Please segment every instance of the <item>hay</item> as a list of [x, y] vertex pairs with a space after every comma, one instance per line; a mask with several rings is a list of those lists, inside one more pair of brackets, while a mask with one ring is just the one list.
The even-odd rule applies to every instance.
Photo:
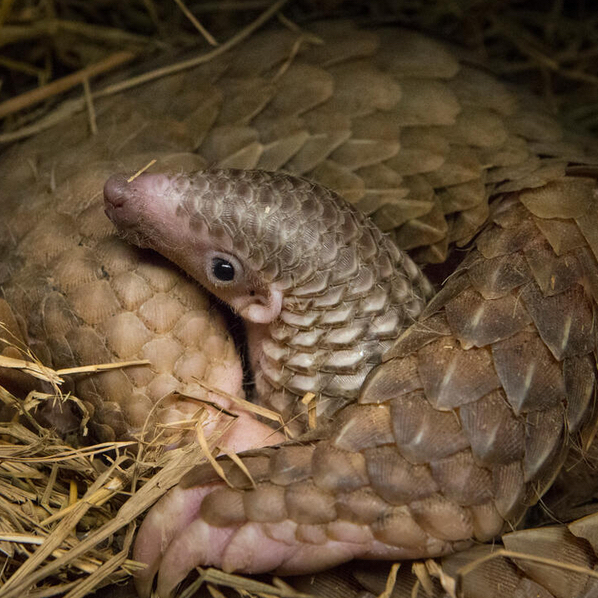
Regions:
[[[4, 598], [26, 596], [84, 596], [95, 589], [125, 581], [142, 566], [128, 558], [139, 517], [187, 472], [197, 464], [211, 460], [219, 450], [216, 445], [218, 438], [204, 438], [202, 431], [202, 418], [185, 422], [186, 427], [195, 425], [200, 442], [168, 451], [158, 440], [139, 444], [135, 456], [126, 450], [138, 444], [133, 442], [112, 442], [77, 448], [66, 445], [53, 431], [40, 427], [28, 412], [38, 404], [33, 400], [20, 401], [0, 386], [0, 400], [20, 411], [20, 416], [0, 425], [0, 553], [6, 555], [2, 562], [0, 595]], [[291, 597], [306, 596], [284, 586], [277, 587], [212, 570], [201, 571], [200, 583], [216, 583], [241, 588], [257, 596], [267, 595]], [[58, 395], [44, 400], [73, 400]], [[22, 419], [33, 423], [34, 431], [22, 424]], [[21, 371], [28, 372], [32, 368], [25, 362]], [[58, 374], [50, 370], [49, 378], [56, 379]]]

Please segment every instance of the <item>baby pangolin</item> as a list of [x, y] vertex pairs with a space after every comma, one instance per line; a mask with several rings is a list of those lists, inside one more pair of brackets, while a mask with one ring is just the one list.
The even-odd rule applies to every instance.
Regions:
[[[490, 220], [463, 264], [422, 312], [432, 289], [415, 265], [374, 224], [333, 193], [303, 179], [257, 171], [217, 170], [177, 174], [144, 174], [128, 182], [124, 175], [111, 176], [104, 189], [107, 214], [129, 241], [159, 251], [231, 307], [245, 320], [256, 401], [280, 412], [296, 438], [287, 443], [242, 454], [243, 467], [222, 459], [225, 481], [209, 466], [198, 466], [152, 509], [138, 535], [134, 557], [149, 565], [137, 578], [140, 595], [149, 596], [156, 574], [158, 595], [165, 596], [197, 565], [217, 565], [228, 571], [298, 573], [315, 571], [355, 558], [396, 559], [438, 556], [497, 536], [507, 524], [512, 526], [553, 481], [570, 449], [572, 436], [592, 426], [591, 408], [595, 376], [596, 244], [592, 234], [596, 221], [595, 180], [563, 176], [543, 187], [507, 194], [494, 204]], [[306, 431], [305, 407], [299, 399], [308, 392], [315, 393], [318, 426]]]

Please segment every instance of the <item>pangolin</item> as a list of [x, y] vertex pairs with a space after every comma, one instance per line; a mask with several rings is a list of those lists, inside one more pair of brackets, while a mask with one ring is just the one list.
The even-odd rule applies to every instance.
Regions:
[[[207, 466], [193, 471], [151, 511], [137, 541], [136, 557], [151, 564], [139, 579], [139, 593], [148, 595], [156, 572], [158, 593], [166, 597], [197, 564], [216, 564], [228, 570], [303, 573], [359, 557], [397, 559], [442, 555], [490, 539], [517, 522], [557, 476], [573, 446], [587, 447], [592, 438], [596, 337], [593, 321], [597, 288], [596, 187], [584, 142], [566, 135], [537, 99], [512, 90], [442, 45], [413, 32], [388, 29], [361, 30], [344, 21], [312, 26], [326, 43], [318, 45], [286, 29], [253, 37], [238, 53], [97, 104], [100, 138], [87, 138], [82, 118], [12, 148], [2, 158], [4, 231], [0, 238], [3, 319], [11, 332], [26, 341], [46, 363], [57, 366], [146, 357], [152, 364], [77, 379], [73, 388], [92, 413], [91, 432], [99, 440], [137, 436], [155, 405], [163, 423], [190, 416], [198, 403], [171, 395], [173, 389], [205, 397], [206, 388], [195, 380], [208, 374], [211, 387], [240, 393], [241, 369], [220, 319], [193, 278], [212, 289], [254, 325], [248, 327], [256, 400], [282, 412], [296, 439], [242, 455], [243, 469], [223, 459], [229, 487]], [[578, 596], [588, 582], [583, 575], [545, 576], [548, 588], [527, 568], [496, 560], [503, 569], [487, 577], [519, 591]], [[466, 258], [422, 312], [431, 287], [399, 246], [421, 263], [444, 261], [452, 244], [464, 245], [475, 238]], [[592, 568], [596, 562], [591, 535], [580, 526], [550, 528], [541, 539], [567, 545], [570, 561]], [[223, 445], [239, 450], [283, 440], [243, 411]], [[119, 238], [103, 211], [101, 190], [105, 180], [109, 213], [131, 240], [154, 247], [190, 274]], [[314, 392], [318, 426], [299, 437], [307, 419], [297, 398], [309, 391]], [[156, 156], [159, 167], [129, 183], [112, 172], [135, 169]], [[246, 279], [242, 301], [228, 294], [224, 282], [241, 269]], [[50, 411], [43, 415], [68, 431], [78, 416]], [[198, 270], [202, 262], [219, 270], [218, 282]], [[283, 170], [303, 178], [262, 173]]]

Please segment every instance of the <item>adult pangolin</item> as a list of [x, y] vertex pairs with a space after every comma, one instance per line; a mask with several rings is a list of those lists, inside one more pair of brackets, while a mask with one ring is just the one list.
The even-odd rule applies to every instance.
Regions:
[[[567, 137], [536, 99], [517, 94], [440, 45], [410, 31], [360, 30], [345, 22], [313, 26], [326, 43], [316, 45], [288, 30], [255, 37], [236, 54], [97, 104], [100, 138], [88, 139], [82, 122], [51, 130], [7, 152], [1, 162], [6, 233], [0, 236], [2, 312], [10, 330], [28, 342], [46, 363], [58, 366], [146, 357], [152, 364], [85, 377], [73, 389], [93, 413], [91, 431], [98, 440], [138, 435], [150, 414], [165, 424], [194, 414], [197, 403], [171, 391], [207, 394], [196, 379], [208, 376], [211, 387], [239, 393], [242, 375], [230, 341], [196, 280], [232, 306], [246, 322], [256, 401], [280, 411], [295, 439], [241, 455], [242, 466], [223, 458], [226, 483], [207, 465], [193, 471], [151, 511], [140, 532], [134, 557], [150, 564], [139, 576], [139, 593], [148, 596], [157, 573], [157, 592], [166, 597], [195, 566], [213, 564], [235, 571], [297, 573], [319, 570], [353, 558], [396, 559], [439, 556], [490, 540], [515, 524], [556, 478], [574, 449], [590, 450], [594, 425], [598, 227], [595, 173], [582, 141]], [[531, 566], [500, 563], [486, 579], [518, 592], [580, 596], [590, 582], [581, 574], [540, 575]], [[591, 535], [579, 526], [547, 528], [535, 548], [566, 546], [562, 559], [591, 568], [596, 562]], [[422, 263], [444, 261], [451, 245], [471, 242], [466, 258], [421, 313], [431, 287], [395, 243]], [[281, 441], [269, 428], [243, 412], [221, 444], [236, 451]], [[190, 274], [120, 238], [102, 212], [101, 190], [104, 180], [109, 215], [128, 239], [156, 249]], [[77, 414], [48, 409], [41, 415], [66, 431], [77, 427]], [[155, 169], [132, 180], [110, 173], [141, 167], [149, 156], [161, 159]], [[318, 425], [302, 436], [307, 420], [301, 396], [313, 392]], [[304, 179], [318, 180], [352, 203], [353, 208], [333, 193]], [[209, 398], [230, 410], [228, 401], [214, 391]], [[306, 178], [267, 173], [263, 170], [292, 172]], [[591, 494], [591, 475], [583, 487]]]

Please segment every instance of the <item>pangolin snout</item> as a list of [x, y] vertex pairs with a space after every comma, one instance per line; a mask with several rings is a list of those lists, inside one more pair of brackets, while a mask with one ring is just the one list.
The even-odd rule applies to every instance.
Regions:
[[111, 176], [106, 182], [103, 189], [105, 214], [116, 226], [123, 225], [123, 213], [127, 212], [122, 209], [130, 198], [130, 191], [127, 176], [123, 173], [119, 173]]
[[126, 187], [128, 184], [128, 180], [126, 175], [122, 173], [117, 173], [119, 174], [112, 175], [105, 183], [103, 191], [106, 208], [117, 207], [121, 207], [127, 200], [127, 192]]
[[109, 219], [120, 229], [126, 229], [138, 223], [141, 214], [145, 212], [170, 190], [170, 181], [168, 176], [160, 173], [144, 173], [137, 176], [131, 176], [125, 173], [118, 173], [113, 175], [106, 181], [103, 191], [104, 196], [105, 212]]

